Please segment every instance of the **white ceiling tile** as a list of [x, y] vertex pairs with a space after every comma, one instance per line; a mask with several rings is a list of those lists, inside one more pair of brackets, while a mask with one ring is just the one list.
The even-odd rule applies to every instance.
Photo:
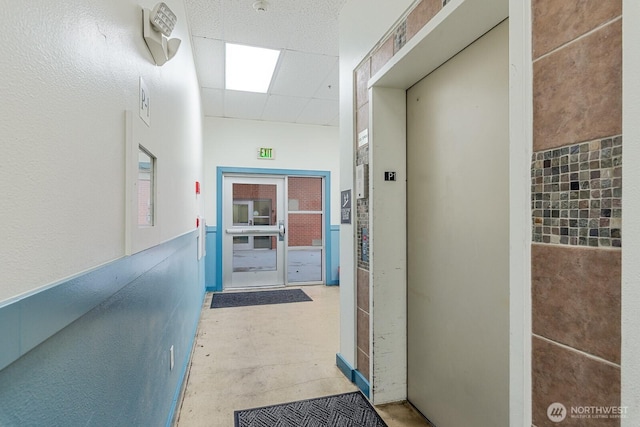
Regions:
[[[347, 0], [269, 0], [268, 12], [258, 13], [252, 7], [254, 0], [185, 0], [185, 8], [194, 48], [194, 59], [201, 88], [204, 115], [305, 123], [337, 125], [338, 117], [338, 15]], [[224, 41], [283, 50], [284, 55], [279, 64], [269, 95], [224, 90]]]
[[218, 89], [211, 89], [203, 88], [201, 91], [202, 104], [203, 108], [203, 113], [205, 116], [220, 117], [224, 116], [224, 90]]
[[288, 22], [292, 18], [286, 5], [290, 0], [271, 1], [267, 12], [257, 12], [252, 8], [253, 0], [224, 0], [224, 39], [231, 42], [266, 48], [284, 48], [290, 36], [290, 26]]
[[257, 120], [261, 119], [264, 108], [267, 98], [267, 94], [256, 93], [225, 90], [225, 117]]
[[309, 98], [290, 97], [271, 95], [268, 98], [262, 117], [262, 120], [284, 122], [295, 122], [301, 112], [309, 102]]
[[277, 95], [305, 97], [312, 97], [327, 77], [334, 66], [336, 62], [337, 58], [323, 55], [309, 54], [300, 52], [288, 51], [284, 52], [272, 84], [270, 93]]
[[339, 102], [334, 100], [326, 100], [312, 99], [307, 106], [301, 113], [297, 120], [298, 123], [305, 123], [323, 125], [328, 125], [333, 120], [338, 113], [339, 109]]
[[339, 48], [339, 28], [337, 16], [337, 12], [345, 2], [343, 1], [295, 1], [290, 13], [297, 15], [296, 21], [289, 23], [294, 30], [289, 32], [289, 40], [287, 47], [288, 49], [333, 56], [337, 56]]
[[223, 21], [223, 12], [222, 5], [220, 0], [185, 0], [185, 6], [187, 13], [187, 18], [189, 21], [189, 25], [192, 36], [205, 37], [215, 39], [223, 39], [222, 23]]
[[223, 41], [198, 37], [193, 37], [195, 61], [196, 69], [201, 87], [208, 88], [224, 89], [225, 84], [224, 75], [224, 55], [225, 49]]
[[320, 99], [339, 100], [339, 64], [337, 58], [336, 59], [335, 64], [327, 77], [317, 90], [313, 97]]

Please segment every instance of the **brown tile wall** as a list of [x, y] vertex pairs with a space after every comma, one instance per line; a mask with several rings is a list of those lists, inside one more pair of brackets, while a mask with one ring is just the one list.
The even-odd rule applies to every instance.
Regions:
[[442, 8], [443, 3], [442, 0], [422, 0], [409, 14], [407, 18], [406, 31], [406, 37], [408, 41], [429, 22]]
[[372, 54], [371, 59], [371, 76], [375, 75], [394, 55], [394, 41], [393, 37], [388, 37], [386, 41]]
[[621, 16], [622, 12], [622, 2], [618, 0], [609, 0], [605, 1], [599, 0], [532, 0], [533, 10], [533, 57], [537, 58], [599, 27], [604, 24]]
[[615, 363], [620, 364], [621, 314], [621, 251], [534, 244], [532, 248], [532, 293], [533, 333]]
[[620, 406], [620, 391], [621, 219], [622, 215], [621, 172], [622, 163], [621, 0], [602, 1], [592, 0], [533, 0], [533, 92], [532, 225], [532, 303], [533, 338], [532, 361], [533, 424], [538, 427], [561, 425], [550, 420], [547, 410], [552, 403], [561, 402], [570, 413], [562, 426], [619, 426], [620, 418], [572, 418], [571, 409], [588, 406], [603, 407]]
[[[369, 358], [370, 354], [369, 329], [369, 266], [368, 261], [362, 259], [362, 228], [368, 229], [369, 215], [369, 208], [368, 199], [356, 199], [356, 216], [355, 220], [357, 233], [357, 260], [356, 293], [357, 307], [356, 312], [357, 370], [369, 381]], [[360, 132], [369, 128], [369, 106], [368, 83], [371, 76], [371, 58], [367, 58], [355, 71], [356, 121], [355, 149], [356, 153], [356, 165], [368, 164], [368, 146], [358, 147], [357, 139]]]
[[534, 151], [542, 150], [621, 134], [622, 120], [621, 121], [622, 59], [621, 20], [618, 19], [546, 56], [534, 61]]
[[364, 377], [369, 380], [369, 358], [370, 352], [369, 329], [369, 304], [370, 300], [369, 293], [369, 272], [358, 267], [357, 274], [357, 354], [358, 352], [357, 368]]
[[[371, 74], [371, 59], [369, 58], [358, 67], [355, 72], [356, 102], [356, 118], [355, 155], [356, 165], [368, 164], [369, 150], [368, 144], [358, 148], [357, 138], [361, 131], [369, 128], [369, 107], [368, 84]], [[369, 262], [362, 257], [362, 229], [368, 229], [369, 217], [369, 208], [368, 199], [356, 199], [356, 221], [357, 239], [357, 267], [365, 270], [369, 270]]]
[[[620, 426], [620, 420], [616, 418], [607, 419], [601, 418], [579, 418], [571, 416], [571, 407], [576, 408], [588, 406], [603, 407], [620, 407], [620, 367], [604, 363], [537, 337], [533, 337], [532, 379], [533, 383], [533, 424], [537, 427], [552, 427], [556, 426], [579, 427], [599, 427]], [[561, 403], [566, 407], [568, 414], [567, 418], [560, 423], [552, 422], [547, 415], [547, 409], [551, 404], [557, 402]]]

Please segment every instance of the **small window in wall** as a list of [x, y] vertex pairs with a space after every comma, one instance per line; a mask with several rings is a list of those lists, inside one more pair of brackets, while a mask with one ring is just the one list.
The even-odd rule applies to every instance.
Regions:
[[155, 195], [155, 178], [156, 158], [150, 152], [140, 145], [138, 153], [138, 226], [143, 227], [154, 226], [155, 222], [154, 217]]

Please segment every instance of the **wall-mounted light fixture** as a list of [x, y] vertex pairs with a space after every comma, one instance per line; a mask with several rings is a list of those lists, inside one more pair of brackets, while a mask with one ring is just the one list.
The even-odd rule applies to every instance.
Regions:
[[151, 10], [143, 8], [143, 33], [144, 39], [152, 55], [156, 65], [162, 65], [175, 56], [182, 40], [176, 38], [168, 39], [174, 28], [177, 20], [176, 16], [164, 2], [159, 3]]

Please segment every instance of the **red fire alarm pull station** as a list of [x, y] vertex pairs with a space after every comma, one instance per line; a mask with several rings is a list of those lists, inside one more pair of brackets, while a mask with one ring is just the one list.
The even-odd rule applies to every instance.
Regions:
[[196, 228], [199, 228], [200, 226], [200, 219], [198, 216], [196, 219]]
[[200, 185], [199, 181], [196, 181], [195, 184], [195, 190], [196, 194], [200, 194]]

